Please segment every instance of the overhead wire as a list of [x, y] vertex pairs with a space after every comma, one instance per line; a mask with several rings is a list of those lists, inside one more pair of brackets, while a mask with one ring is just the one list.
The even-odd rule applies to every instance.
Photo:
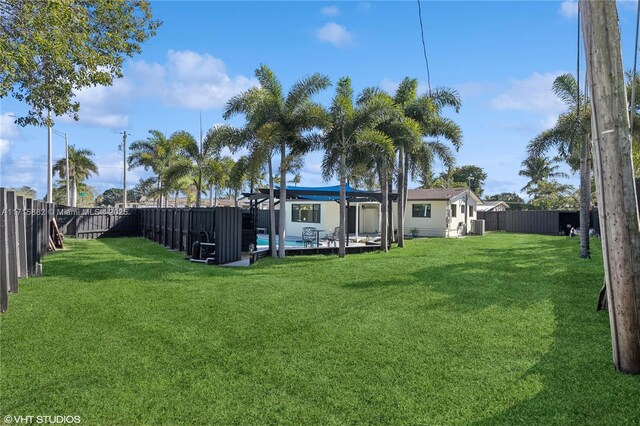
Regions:
[[426, 68], [427, 76], [428, 91], [429, 97], [431, 94], [431, 87], [430, 74], [429, 65], [426, 46], [424, 34], [424, 28], [422, 15], [421, 0], [417, 0], [418, 6], [418, 11], [419, 19], [421, 34], [421, 39], [425, 64]]

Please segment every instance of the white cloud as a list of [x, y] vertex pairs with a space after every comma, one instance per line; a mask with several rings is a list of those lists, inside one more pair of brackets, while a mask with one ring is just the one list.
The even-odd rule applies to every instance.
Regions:
[[7, 155], [11, 147], [12, 143], [11, 139], [15, 138], [19, 135], [19, 131], [18, 127], [14, 122], [15, 118], [11, 116], [14, 115], [11, 111], [0, 115], [0, 158], [1, 158]]
[[0, 159], [6, 155], [9, 151], [11, 146], [11, 142], [8, 139], [0, 138]]
[[167, 60], [166, 64], [150, 63], [139, 61], [134, 63], [133, 67], [136, 79], [140, 81], [140, 92], [142, 96], [159, 97], [165, 104], [193, 109], [206, 108], [218, 108], [223, 106], [229, 98], [257, 84], [257, 80], [240, 75], [230, 77], [226, 72], [225, 65], [223, 61], [208, 54], [202, 54], [188, 50], [182, 51], [169, 50], [167, 54]]
[[[121, 150], [116, 152], [96, 157], [95, 162], [98, 168], [99, 174], [91, 177], [88, 183], [96, 188], [96, 195], [98, 195], [106, 190], [113, 187], [118, 188], [122, 188], [123, 171], [124, 161]], [[142, 168], [127, 170], [127, 188], [131, 189], [139, 182], [140, 178], [149, 174], [144, 172]]]
[[344, 27], [334, 22], [331, 22], [326, 24], [316, 31], [315, 35], [318, 40], [332, 44], [337, 47], [347, 47], [354, 44], [354, 35]]
[[563, 16], [570, 19], [577, 17], [578, 13], [578, 4], [577, 0], [565, 0], [561, 3], [559, 12]]
[[529, 77], [523, 80], [510, 80], [509, 85], [509, 90], [492, 99], [490, 103], [493, 108], [500, 110], [519, 110], [523, 111], [548, 114], [549, 115], [558, 114], [565, 110], [565, 106], [561, 100], [556, 97], [552, 90], [552, 85], [556, 77], [564, 72], [556, 72], [554, 73], [535, 73]]
[[[94, 86], [83, 89], [76, 93], [75, 99], [80, 103], [79, 120], [80, 124], [94, 125], [115, 128], [127, 128], [129, 119], [127, 112], [127, 103], [131, 98], [135, 85], [128, 79], [117, 79], [112, 86]], [[66, 117], [60, 117], [61, 122], [72, 122], [73, 118]]]
[[326, 6], [321, 8], [320, 13], [325, 16], [334, 17], [339, 15], [340, 11], [338, 7], [336, 6]]
[[46, 178], [47, 174], [46, 157], [42, 155], [38, 156], [24, 155], [17, 158], [8, 157], [3, 159], [3, 163], [0, 169], [0, 186], [13, 187], [29, 186], [39, 191], [46, 188]]

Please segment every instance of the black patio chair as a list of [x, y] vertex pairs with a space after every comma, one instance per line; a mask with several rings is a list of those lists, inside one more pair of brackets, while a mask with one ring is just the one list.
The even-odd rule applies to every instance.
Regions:
[[313, 246], [315, 244], [317, 236], [315, 227], [303, 227], [302, 232], [302, 239], [304, 246], [305, 247], [309, 246]]
[[328, 240], [327, 241], [327, 246], [333, 245], [334, 246], [339, 239], [340, 233], [340, 227], [336, 227], [332, 233], [330, 234], [325, 235], [324, 239]]

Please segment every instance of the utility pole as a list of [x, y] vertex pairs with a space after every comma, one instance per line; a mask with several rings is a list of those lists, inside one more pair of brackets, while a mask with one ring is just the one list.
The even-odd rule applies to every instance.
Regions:
[[65, 169], [66, 191], [66, 206], [71, 206], [70, 197], [70, 186], [69, 182], [70, 182], [69, 160], [68, 137], [67, 132], [61, 132], [55, 129], [51, 129], [52, 132], [59, 136], [64, 136], [65, 142]]
[[65, 138], [65, 164], [66, 162], [65, 168], [66, 174], [65, 172], [66, 182], [66, 206], [70, 206], [70, 182], [69, 175], [70, 177], [69, 164], [69, 153], [67, 133], [65, 132], [64, 136]]
[[126, 174], [127, 167], [126, 146], [126, 142], [127, 134], [126, 129], [123, 133], [123, 140], [122, 144], [123, 156], [123, 208], [126, 209], [127, 207], [127, 197]]
[[47, 203], [53, 203], [52, 194], [53, 189], [52, 184], [52, 177], [53, 173], [52, 166], [52, 136], [51, 115], [51, 111], [49, 108], [48, 113], [48, 119], [47, 123], [48, 133], [48, 151], [47, 174]]
[[640, 291], [640, 226], [631, 156], [631, 141], [628, 110], [621, 53], [620, 36], [616, 3], [611, 1], [583, 0], [581, 4], [583, 17], [583, 32], [592, 109], [593, 157], [602, 239], [605, 280], [612, 340], [613, 360], [616, 369], [630, 374], [640, 374], [640, 327], [638, 310]]

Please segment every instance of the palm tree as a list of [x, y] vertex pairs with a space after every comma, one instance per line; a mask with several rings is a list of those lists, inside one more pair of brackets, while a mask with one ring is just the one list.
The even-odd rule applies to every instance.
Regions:
[[[74, 145], [69, 145], [68, 151], [69, 159], [69, 176], [71, 191], [71, 196], [72, 208], [77, 206], [78, 187], [84, 184], [84, 181], [94, 173], [98, 175], [98, 167], [91, 158], [95, 155], [91, 150], [85, 149], [76, 149]], [[58, 173], [60, 179], [64, 179], [66, 175], [66, 158], [60, 158], [53, 166], [53, 174]]]
[[542, 181], [548, 181], [552, 178], [568, 178], [567, 174], [558, 171], [559, 167], [557, 158], [551, 160], [547, 157], [542, 156], [538, 157], [529, 157], [522, 162], [521, 164], [523, 168], [519, 172], [519, 176], [528, 177], [529, 181], [521, 190], [530, 194], [534, 187]]
[[180, 156], [170, 168], [167, 172], [168, 179], [176, 180], [185, 176], [190, 176], [195, 187], [196, 191], [196, 207], [201, 207], [201, 196], [204, 189], [204, 184], [211, 181], [222, 172], [222, 168], [218, 160], [222, 144], [219, 142], [231, 131], [225, 126], [215, 126], [208, 131], [204, 140], [199, 143], [196, 140], [191, 134], [185, 131], [179, 131], [173, 134], [169, 139], [174, 140], [179, 149]]
[[[395, 104], [399, 106], [404, 116], [405, 125], [410, 124], [406, 120], [412, 120], [418, 124], [423, 138], [417, 139], [402, 132], [403, 137], [394, 139], [398, 152], [397, 184], [398, 188], [398, 245], [402, 248], [404, 237], [404, 219], [408, 193], [409, 171], [413, 174], [426, 175], [431, 171], [433, 159], [437, 158], [448, 167], [453, 166], [454, 158], [450, 148], [439, 140], [440, 136], [449, 141], [457, 151], [462, 146], [462, 130], [453, 120], [441, 116], [443, 108], [452, 106], [457, 114], [461, 106], [461, 99], [455, 90], [447, 88], [437, 88], [425, 94], [418, 96], [418, 80], [406, 77], [401, 81], [393, 98]], [[436, 140], [424, 140], [428, 137]]]
[[[530, 157], [538, 157], [550, 149], [555, 148], [560, 156], [575, 170], [579, 168], [580, 172], [580, 214], [581, 242], [580, 257], [589, 258], [589, 238], [588, 234], [591, 191], [590, 178], [591, 173], [590, 168], [589, 154], [590, 150], [589, 137], [591, 126], [591, 114], [588, 97], [582, 93], [574, 76], [570, 74], [563, 74], [555, 79], [552, 87], [557, 97], [561, 99], [568, 107], [568, 111], [560, 114], [554, 127], [544, 131], [531, 141], [528, 148]], [[575, 160], [579, 157], [579, 162]]]
[[135, 167], [142, 167], [146, 170], [152, 170], [156, 176], [154, 180], [157, 190], [152, 192], [158, 196], [158, 207], [162, 206], [163, 197], [166, 197], [170, 189], [170, 182], [167, 181], [167, 173], [169, 169], [176, 162], [178, 148], [175, 139], [168, 138], [161, 132], [157, 130], [149, 130], [150, 136], [145, 140], [139, 140], [130, 145], [130, 154], [128, 158], [129, 170]]
[[275, 239], [275, 206], [273, 160], [280, 145], [280, 137], [278, 133], [278, 126], [269, 121], [271, 117], [267, 111], [269, 97], [267, 92], [261, 88], [254, 87], [243, 93], [234, 97], [228, 102], [224, 115], [225, 120], [238, 113], [245, 115], [247, 123], [244, 128], [237, 131], [230, 140], [229, 146], [233, 153], [241, 149], [246, 149], [250, 152], [251, 162], [255, 164], [260, 164], [266, 167], [268, 176], [269, 202], [269, 230], [269, 244], [271, 256], [275, 258], [277, 254]]
[[[286, 202], [286, 175], [290, 164], [287, 160], [311, 149], [313, 137], [309, 132], [323, 125], [324, 112], [321, 106], [311, 101], [312, 96], [330, 85], [329, 78], [317, 73], [303, 78], [295, 83], [285, 97], [281, 83], [273, 72], [266, 65], [261, 65], [254, 73], [260, 84], [260, 101], [255, 101], [250, 99], [245, 102], [240, 98], [233, 98], [227, 105], [225, 117], [240, 113], [245, 113], [255, 105], [253, 112], [256, 118], [253, 123], [265, 124], [270, 123], [273, 127], [272, 131], [280, 146], [280, 179], [283, 183], [280, 188], [280, 198], [281, 204], [280, 213], [279, 246], [279, 257], [285, 257], [285, 235], [286, 211], [284, 207]], [[252, 129], [256, 130], [261, 126], [257, 126]]]
[[371, 96], [359, 103], [354, 103], [354, 97], [350, 77], [343, 77], [338, 82], [335, 95], [328, 113], [327, 125], [322, 140], [324, 155], [322, 163], [323, 176], [327, 179], [337, 175], [340, 182], [340, 217], [339, 256], [344, 258], [346, 251], [346, 181], [348, 174], [348, 167], [357, 163], [356, 159], [360, 156], [360, 152], [365, 151], [384, 153], [390, 154], [393, 150], [392, 142], [388, 136], [375, 128], [384, 121], [393, 110], [393, 106], [388, 97], [376, 95]]

